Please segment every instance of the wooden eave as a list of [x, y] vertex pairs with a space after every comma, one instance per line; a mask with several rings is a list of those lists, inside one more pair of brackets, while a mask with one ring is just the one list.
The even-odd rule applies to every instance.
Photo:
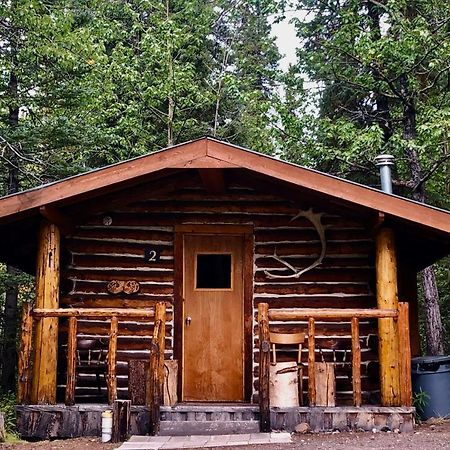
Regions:
[[[43, 207], [65, 208], [88, 201], [129, 188], [141, 185], [187, 169], [226, 171], [232, 169], [238, 169], [286, 186], [293, 191], [297, 190], [328, 200], [336, 205], [343, 204], [343, 215], [346, 208], [359, 211], [363, 214], [384, 215], [387, 220], [400, 227], [404, 225], [420, 237], [436, 241], [442, 248], [432, 259], [440, 255], [444, 256], [450, 247], [450, 213], [446, 211], [419, 203], [394, 195], [387, 194], [375, 189], [286, 162], [210, 138], [203, 138], [175, 146], [144, 156], [79, 175], [0, 199], [0, 224], [17, 223], [25, 220], [32, 223], [40, 213]], [[221, 187], [213, 186], [213, 190]]]

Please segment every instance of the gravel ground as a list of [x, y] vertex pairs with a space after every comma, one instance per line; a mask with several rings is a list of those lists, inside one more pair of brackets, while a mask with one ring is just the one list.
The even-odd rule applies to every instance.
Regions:
[[[421, 450], [450, 449], [450, 421], [437, 420], [417, 427], [414, 432], [401, 434], [380, 432], [376, 433], [334, 433], [294, 435], [292, 444], [266, 445], [239, 447], [215, 447], [219, 450], [229, 449], [236, 450], [285, 450], [302, 449], [315, 450], [322, 449], [345, 450], [382, 450], [386, 449], [407, 450]], [[102, 444], [98, 439], [84, 438], [75, 439], [7, 444], [0, 444], [0, 449], [29, 450], [33, 449], [44, 450], [64, 449], [69, 450], [106, 450], [118, 448], [119, 444]]]

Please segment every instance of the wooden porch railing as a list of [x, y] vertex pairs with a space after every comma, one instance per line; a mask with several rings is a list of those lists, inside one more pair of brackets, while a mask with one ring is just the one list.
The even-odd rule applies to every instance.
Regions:
[[45, 318], [55, 318], [68, 317], [67, 368], [67, 373], [65, 397], [65, 404], [69, 406], [75, 404], [76, 365], [77, 335], [78, 319], [84, 319], [101, 318], [105, 320], [110, 319], [110, 326], [107, 365], [107, 381], [108, 403], [112, 404], [117, 398], [117, 380], [116, 373], [118, 325], [120, 320], [127, 319], [136, 319], [141, 320], [154, 319], [154, 326], [150, 352], [150, 373], [147, 388], [147, 405], [150, 409], [150, 433], [155, 434], [159, 429], [160, 408], [163, 389], [164, 370], [165, 326], [166, 316], [165, 303], [161, 302], [151, 309], [82, 308], [32, 309], [29, 303], [24, 304], [22, 316], [22, 335], [19, 353], [18, 378], [18, 403], [23, 404], [30, 404], [31, 380], [31, 369], [33, 325], [33, 321], [39, 321]]
[[289, 321], [308, 320], [308, 397], [310, 406], [316, 406], [315, 365], [315, 323], [316, 319], [342, 321], [350, 321], [351, 325], [352, 355], [352, 372], [353, 404], [358, 407], [362, 405], [361, 382], [361, 354], [359, 334], [359, 319], [379, 319], [392, 318], [396, 319], [399, 335], [399, 346], [402, 350], [399, 355], [400, 383], [401, 388], [397, 406], [411, 406], [412, 402], [411, 393], [411, 366], [408, 309], [408, 303], [399, 303], [398, 310], [384, 309], [341, 309], [303, 308], [269, 309], [267, 303], [259, 303], [258, 308], [259, 350], [259, 383], [260, 423], [261, 431], [270, 431], [269, 373], [270, 360], [269, 321]]

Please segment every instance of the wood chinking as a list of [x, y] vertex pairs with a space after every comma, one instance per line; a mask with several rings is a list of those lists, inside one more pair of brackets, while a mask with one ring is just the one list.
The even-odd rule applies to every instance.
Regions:
[[[376, 306], [374, 287], [373, 239], [362, 223], [332, 214], [325, 214], [321, 221], [326, 225], [327, 253], [321, 265], [297, 279], [268, 278], [264, 272], [288, 274], [289, 270], [270, 257], [275, 247], [278, 254], [297, 267], [306, 267], [318, 257], [322, 248], [317, 232], [309, 221], [303, 218], [290, 222], [299, 213], [299, 206], [285, 199], [269, 194], [257, 192], [240, 181], [228, 183], [226, 194], [212, 195], [203, 188], [201, 181], [195, 174], [188, 188], [180, 189], [170, 195], [153, 197], [150, 190], [147, 200], [125, 206], [91, 217], [65, 239], [65, 249], [70, 253], [69, 261], [62, 268], [62, 290], [60, 304], [65, 307], [127, 307], [136, 308], [153, 306], [157, 301], [166, 301], [169, 313], [173, 313], [174, 277], [174, 226], [182, 223], [215, 224], [248, 224], [254, 226], [254, 314], [260, 302], [267, 302], [271, 308], [308, 307], [343, 307], [368, 308]], [[316, 343], [322, 354], [316, 356], [330, 361], [336, 356], [341, 359], [348, 353], [341, 369], [337, 371], [337, 389], [338, 403], [351, 400], [352, 383], [348, 376], [350, 366], [351, 330], [350, 323], [328, 323], [318, 320], [316, 324]], [[127, 360], [147, 358], [152, 327], [135, 321], [119, 323], [117, 346], [117, 382], [119, 398], [125, 398], [127, 387]], [[361, 319], [362, 381], [363, 398], [376, 401], [378, 387], [376, 337], [376, 321]], [[100, 320], [78, 320], [78, 333], [88, 336], [107, 336], [110, 327]], [[127, 295], [123, 293], [113, 295], [107, 291], [107, 284], [114, 280], [139, 282], [139, 292]], [[80, 376], [77, 385], [77, 398], [85, 398], [96, 389], [92, 376]], [[173, 318], [166, 326], [166, 359], [173, 357]], [[150, 245], [159, 247], [161, 256], [159, 262], [149, 263], [144, 260], [145, 247]], [[253, 400], [257, 399], [258, 375], [257, 333], [254, 332], [254, 371]], [[293, 327], [307, 329], [307, 320], [292, 324], [273, 324], [274, 331], [287, 331]], [[67, 325], [61, 322], [60, 333], [62, 343], [66, 339]], [[112, 218], [111, 225], [103, 225], [104, 214]], [[60, 395], [64, 388], [64, 378], [60, 378], [59, 387]], [[280, 352], [281, 361], [288, 354]]]

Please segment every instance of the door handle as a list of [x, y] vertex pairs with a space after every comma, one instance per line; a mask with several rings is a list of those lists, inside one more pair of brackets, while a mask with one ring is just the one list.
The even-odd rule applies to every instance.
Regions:
[[190, 326], [192, 321], [192, 318], [189, 316], [188, 315], [185, 319], [185, 324], [186, 326]]

